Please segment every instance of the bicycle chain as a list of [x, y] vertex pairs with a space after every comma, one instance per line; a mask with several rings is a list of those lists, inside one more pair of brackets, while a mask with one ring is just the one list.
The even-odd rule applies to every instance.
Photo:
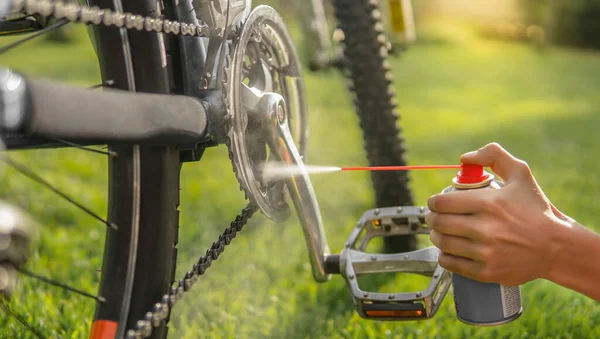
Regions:
[[256, 206], [251, 203], [245, 208], [242, 211], [225, 231], [219, 237], [193, 267], [191, 271], [186, 272], [184, 278], [178, 281], [177, 287], [172, 287], [169, 293], [163, 295], [161, 302], [155, 304], [152, 311], [147, 312], [143, 320], [136, 321], [135, 330], [129, 330], [126, 334], [127, 339], [147, 338], [152, 334], [153, 328], [159, 327], [163, 321], [167, 319], [174, 305], [182, 298], [184, 293], [190, 290], [197, 280], [199, 276], [204, 274], [205, 272], [231, 242], [236, 236], [237, 232], [241, 231], [248, 221], [257, 210]]
[[50, 0], [13, 0], [13, 6], [12, 11], [17, 12], [23, 12], [29, 15], [40, 15], [44, 17], [49, 17], [87, 24], [110, 26], [137, 30], [151, 32], [204, 37], [208, 37], [211, 31], [210, 27], [204, 23], [198, 24], [190, 24], [182, 22], [166, 20], [127, 13], [116, 12], [108, 9], [101, 9], [95, 6], [93, 7], [82, 6], [76, 3]]
[[[12, 11], [33, 15], [37, 14], [46, 17], [52, 17], [78, 23], [112, 26], [140, 31], [204, 37], [210, 37], [211, 27], [205, 24], [189, 24], [181, 22], [141, 16], [130, 13], [122, 13], [96, 7], [82, 6], [76, 3], [48, 0], [13, 0], [13, 6]], [[176, 303], [182, 299], [184, 293], [190, 290], [200, 276], [209, 268], [242, 229], [258, 209], [254, 204], [250, 202], [230, 224], [219, 237], [198, 261], [170, 291], [162, 296], [161, 301], [155, 304], [152, 309], [145, 314], [144, 319], [136, 322], [135, 329], [127, 330], [126, 339], [151, 337], [154, 328], [159, 327], [169, 316]], [[227, 108], [226, 94], [226, 84], [228, 73], [226, 68], [222, 86], [224, 90], [223, 98]], [[240, 30], [242, 22], [232, 28], [234, 34]], [[224, 31], [216, 28], [216, 32], [220, 37]], [[230, 64], [230, 57], [226, 55], [226, 65]]]

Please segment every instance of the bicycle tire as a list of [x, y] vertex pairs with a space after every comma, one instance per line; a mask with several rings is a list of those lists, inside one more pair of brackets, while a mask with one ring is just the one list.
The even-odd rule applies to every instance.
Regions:
[[[388, 57], [388, 52], [382, 24], [378, 15], [377, 1], [367, 0], [334, 0], [335, 14], [339, 27], [344, 33], [343, 47], [344, 57], [342, 68], [348, 78], [363, 137], [364, 146], [369, 164], [373, 166], [406, 165], [404, 141], [398, 123], [399, 117]], [[409, 206], [414, 205], [409, 183], [408, 171], [372, 171], [371, 179], [375, 195], [376, 207]], [[415, 235], [410, 236], [397, 236], [384, 238], [384, 251], [389, 252], [404, 252], [416, 249], [417, 243]]]
[[[119, 156], [109, 159], [109, 188], [108, 221], [118, 226], [118, 230], [107, 229], [99, 295], [107, 300], [103, 303], [98, 303], [91, 332], [90, 338], [124, 337], [127, 330], [135, 328], [136, 322], [145, 316], [170, 288], [174, 280], [176, 262], [179, 220], [179, 184], [181, 164], [179, 152], [175, 146], [128, 146], [109, 147]], [[111, 80], [116, 88], [151, 93], [171, 93], [168, 69], [164, 66], [168, 57], [164, 52], [169, 47], [162, 36], [145, 32], [128, 31], [97, 26], [94, 32], [103, 81]], [[123, 11], [148, 16], [158, 16], [157, 8], [161, 8], [157, 0], [122, 1]], [[168, 330], [165, 322], [153, 331], [151, 338], [165, 338]], [[98, 0], [90, 5], [114, 9], [112, 0]], [[133, 71], [133, 78], [127, 76], [128, 68]]]

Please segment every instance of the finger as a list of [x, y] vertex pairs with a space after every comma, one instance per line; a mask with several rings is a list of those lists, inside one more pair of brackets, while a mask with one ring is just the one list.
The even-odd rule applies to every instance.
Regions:
[[443, 252], [455, 256], [473, 260], [481, 260], [482, 258], [480, 246], [479, 244], [469, 239], [457, 236], [447, 235], [432, 230], [430, 233], [430, 239], [433, 244]]
[[457, 274], [476, 280], [481, 281], [481, 273], [483, 270], [483, 265], [479, 262], [455, 256], [443, 252], [439, 254], [438, 261], [441, 266], [446, 269]]
[[525, 162], [514, 157], [500, 145], [496, 143], [492, 143], [483, 147], [476, 151], [463, 154], [460, 158], [460, 163], [481, 165], [486, 167], [490, 167], [499, 177], [508, 183], [511, 180], [520, 175], [525, 171], [529, 172], [529, 168]]
[[458, 191], [442, 194], [435, 195], [429, 198], [428, 202], [428, 206], [431, 211], [442, 213], [465, 214], [475, 213], [481, 211], [486, 196], [493, 194], [494, 190], [467, 190], [465, 191]]
[[429, 212], [425, 217], [425, 222], [429, 227], [437, 232], [442, 234], [455, 236], [472, 239], [478, 241], [481, 239], [482, 233], [482, 229], [477, 223], [477, 217], [473, 215], [455, 214], [442, 214], [435, 212]]

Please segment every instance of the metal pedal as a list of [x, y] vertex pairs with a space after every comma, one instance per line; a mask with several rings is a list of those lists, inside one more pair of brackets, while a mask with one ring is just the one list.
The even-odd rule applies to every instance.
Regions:
[[[439, 250], [434, 247], [404, 253], [386, 254], [369, 253], [365, 252], [368, 244], [373, 238], [398, 235], [429, 234], [430, 230], [425, 224], [424, 217], [428, 211], [425, 207], [406, 206], [375, 209], [365, 212], [359, 222], [347, 240], [345, 248], [340, 255], [340, 270], [350, 289], [356, 309], [361, 317], [376, 320], [416, 320], [430, 318], [434, 316], [451, 284], [451, 273], [442, 268], [438, 263]], [[357, 276], [379, 273], [414, 273], [432, 277], [429, 286], [423, 291], [408, 293], [383, 293], [361, 290], [357, 280]]]

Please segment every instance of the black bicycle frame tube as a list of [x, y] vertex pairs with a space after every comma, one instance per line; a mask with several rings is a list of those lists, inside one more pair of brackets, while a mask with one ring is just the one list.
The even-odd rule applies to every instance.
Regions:
[[[24, 146], [36, 147], [36, 141], [44, 143], [43, 137], [98, 144], [122, 143], [131, 144], [179, 144], [201, 142], [205, 134], [207, 125], [207, 115], [205, 105], [197, 98], [182, 96], [134, 93], [109, 89], [104, 92], [67, 86], [57, 83], [43, 81], [27, 80], [17, 74], [1, 69], [6, 76], [0, 78], [0, 128], [6, 132], [1, 135], [9, 149]], [[8, 86], [19, 81], [20, 87]]]

